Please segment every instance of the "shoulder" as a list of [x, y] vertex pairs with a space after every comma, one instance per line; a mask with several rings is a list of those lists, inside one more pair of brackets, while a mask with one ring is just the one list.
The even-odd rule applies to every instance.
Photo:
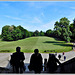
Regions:
[[35, 57], [35, 56], [34, 52], [31, 56], [31, 57]]
[[11, 55], [15, 55], [17, 53], [15, 52]]
[[39, 56], [43, 56], [39, 53], [38, 54]]
[[23, 52], [19, 52], [19, 54], [25, 54]]
[[36, 55], [34, 54], [33, 52], [32, 56]]

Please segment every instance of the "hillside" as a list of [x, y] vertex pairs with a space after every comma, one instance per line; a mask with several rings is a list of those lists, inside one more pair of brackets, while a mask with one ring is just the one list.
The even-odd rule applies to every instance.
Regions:
[[21, 51], [28, 53], [29, 52], [33, 52], [35, 48], [38, 48], [40, 51], [41, 52], [43, 53], [46, 49], [47, 52], [48, 50], [51, 51], [49, 50], [53, 51], [54, 50], [58, 52], [62, 52], [65, 51], [66, 52], [72, 50], [72, 44], [71, 43], [67, 43], [64, 41], [60, 41], [55, 39], [55, 38], [43, 36], [39, 36], [41, 37], [31, 37], [24, 39], [16, 41], [9, 42], [5, 41], [1, 41], [0, 39], [0, 52], [14, 52], [15, 51], [17, 46], [20, 46], [21, 47]]

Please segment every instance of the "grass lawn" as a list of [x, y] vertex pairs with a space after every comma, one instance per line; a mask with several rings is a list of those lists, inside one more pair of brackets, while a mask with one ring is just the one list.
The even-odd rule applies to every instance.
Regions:
[[65, 52], [73, 50], [72, 49], [72, 44], [71, 43], [67, 43], [64, 41], [60, 41], [55, 39], [55, 38], [43, 36], [38, 36], [40, 37], [31, 37], [21, 40], [9, 42], [5, 41], [1, 41], [0, 39], [0, 52], [15, 52], [17, 46], [20, 46], [21, 47], [21, 51], [24, 52], [29, 53], [34, 51], [34, 49], [38, 48], [41, 53], [44, 53], [45, 50], [50, 50], [48, 51], [52, 50], [50, 51], [55, 50], [57, 52], [63, 52], [64, 51]]

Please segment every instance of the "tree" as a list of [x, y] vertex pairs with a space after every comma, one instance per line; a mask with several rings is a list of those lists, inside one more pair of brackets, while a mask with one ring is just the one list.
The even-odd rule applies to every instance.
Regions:
[[0, 38], [1, 40], [1, 36], [0, 34]]
[[8, 29], [9, 30], [7, 31], [11, 33], [14, 29], [13, 25], [12, 27], [11, 25]]
[[6, 31], [8, 32], [10, 26], [9, 25], [5, 25], [7, 26], [2, 27], [2, 31], [1, 36], [4, 36], [4, 32], [6, 34], [5, 30]]
[[44, 36], [44, 32], [42, 31], [40, 31], [40, 36]]
[[39, 36], [40, 35], [38, 30], [37, 30], [32, 34], [35, 36]]
[[71, 38], [74, 43], [75, 41], [75, 20], [74, 18], [73, 23], [70, 24], [70, 29], [72, 33], [72, 34]]
[[63, 18], [61, 18], [59, 22], [57, 20], [54, 25], [55, 34], [56, 36], [61, 38], [62, 39], [63, 39], [68, 42], [70, 42], [71, 38], [70, 37], [72, 34], [71, 30], [70, 32], [69, 23], [70, 21], [65, 17]]
[[50, 36], [49, 37], [53, 35], [53, 31], [50, 29], [46, 31], [46, 36]]

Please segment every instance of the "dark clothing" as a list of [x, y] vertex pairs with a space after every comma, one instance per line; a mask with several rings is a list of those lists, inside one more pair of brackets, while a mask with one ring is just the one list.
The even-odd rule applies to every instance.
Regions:
[[64, 56], [64, 60], [66, 60], [66, 56]]
[[62, 55], [66, 54], [64, 53], [63, 51]]
[[58, 59], [54, 57], [50, 57], [48, 60], [47, 66], [49, 74], [50, 73], [52, 73], [56, 71], [57, 69], [57, 63], [61, 64], [60, 63]]
[[40, 53], [36, 54], [34, 54], [36, 53], [32, 54], [30, 61], [29, 70], [34, 70], [36, 74], [37, 73], [40, 73], [42, 70], [42, 57]]
[[60, 61], [61, 56], [60, 53], [58, 56], [58, 57]]
[[24, 65], [24, 61], [23, 63], [24, 59], [25, 59], [24, 54], [23, 52], [16, 52], [11, 55], [11, 58], [10, 62], [13, 67], [13, 71], [17, 73], [19, 73], [19, 69], [20, 69], [20, 73], [24, 72], [23, 71]]

